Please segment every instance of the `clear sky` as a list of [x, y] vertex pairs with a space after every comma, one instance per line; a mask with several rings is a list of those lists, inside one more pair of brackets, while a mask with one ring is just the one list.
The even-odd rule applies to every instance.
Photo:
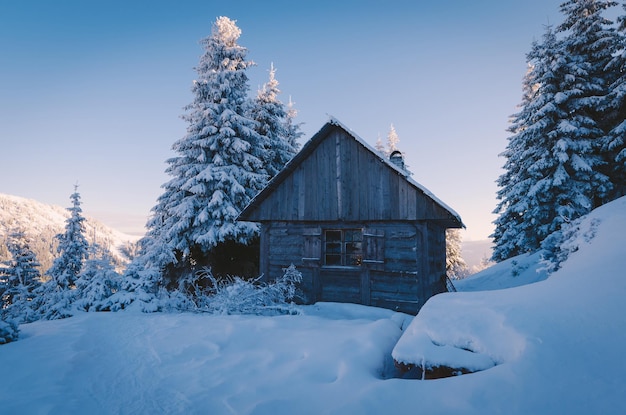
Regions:
[[292, 96], [307, 140], [333, 115], [373, 146], [379, 134], [384, 139], [393, 123], [414, 178], [460, 214], [466, 226], [465, 239], [486, 239], [493, 230], [496, 184], [504, 159], [498, 156], [507, 145], [509, 119], [522, 99], [521, 81], [526, 69], [525, 57], [533, 40], [542, 37], [544, 25], [560, 23], [559, 0], [309, 1], [238, 1], [0, 0], [0, 192], [68, 207], [74, 184], [78, 183], [85, 213], [125, 232], [140, 233], [168, 177], [164, 172], [172, 144], [186, 133], [183, 107], [192, 100], [191, 87], [201, 50], [199, 40], [209, 35], [215, 18], [223, 15], [235, 20], [243, 33], [239, 41], [258, 65], [248, 70], [252, 95], [267, 80], [270, 63], [274, 63], [284, 103]]

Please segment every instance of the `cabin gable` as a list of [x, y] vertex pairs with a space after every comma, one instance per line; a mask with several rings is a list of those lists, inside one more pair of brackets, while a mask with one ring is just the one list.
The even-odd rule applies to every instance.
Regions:
[[309, 148], [303, 148], [304, 156], [291, 165], [288, 174], [279, 175], [242, 213], [241, 217], [246, 220], [259, 222], [280, 220], [287, 221], [328, 221], [341, 220], [345, 221], [376, 220], [435, 220], [448, 222], [455, 227], [459, 227], [457, 218], [403, 175], [379, 154], [370, 150], [339, 126], [333, 126], [319, 133], [309, 144]]

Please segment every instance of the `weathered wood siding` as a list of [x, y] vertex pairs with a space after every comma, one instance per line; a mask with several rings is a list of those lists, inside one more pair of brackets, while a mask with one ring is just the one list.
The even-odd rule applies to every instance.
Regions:
[[[445, 272], [445, 229], [422, 222], [413, 223], [401, 222], [348, 223], [322, 222], [281, 222], [263, 223], [261, 251], [269, 251], [267, 261], [261, 264], [261, 271], [271, 280], [282, 275], [283, 269], [293, 263], [303, 275], [302, 290], [304, 304], [318, 301], [351, 302], [382, 307], [415, 314], [429, 297], [444, 290], [440, 282], [441, 275]], [[337, 229], [338, 227], [349, 228], [360, 228], [364, 230], [363, 265], [358, 267], [324, 266], [323, 261], [323, 246], [322, 235], [324, 229]], [[441, 257], [442, 237], [443, 241], [443, 262]]]
[[436, 202], [410, 183], [399, 173], [380, 159], [380, 156], [371, 152], [351, 137], [343, 129], [337, 127], [323, 140], [287, 175], [281, 176], [282, 180], [273, 184], [271, 191], [255, 209], [246, 216], [247, 221], [330, 221], [341, 220], [354, 222], [388, 220], [402, 221], [429, 220], [450, 220], [450, 214]]
[[447, 291], [444, 277], [446, 273], [446, 229], [431, 223], [428, 224], [429, 240], [428, 252], [427, 257], [429, 262], [430, 276], [428, 280], [429, 285], [424, 288], [431, 291], [433, 295], [439, 293]]
[[320, 269], [320, 289], [318, 301], [339, 302], [362, 303], [361, 286], [361, 269], [324, 268]]
[[[445, 228], [463, 226], [459, 217], [415, 182], [407, 177], [349, 131], [336, 123], [327, 123], [303, 148], [294, 158], [244, 210], [239, 219], [262, 223], [260, 269], [267, 279], [274, 279], [282, 275], [284, 269], [293, 263], [303, 275], [302, 289], [304, 302], [328, 301], [351, 302], [388, 308], [415, 314], [432, 295], [445, 291], [442, 277], [445, 273]], [[324, 229], [362, 229], [362, 260], [360, 266], [348, 267], [324, 266]]]

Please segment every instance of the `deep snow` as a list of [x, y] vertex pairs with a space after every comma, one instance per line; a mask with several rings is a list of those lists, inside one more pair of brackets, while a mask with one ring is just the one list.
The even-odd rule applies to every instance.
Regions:
[[[415, 318], [387, 310], [348, 304], [323, 303], [301, 308], [302, 315], [265, 317], [255, 316], [219, 316], [186, 314], [90, 313], [59, 321], [41, 321], [21, 326], [20, 340], [0, 347], [0, 413], [101, 414], [389, 414], [420, 413], [455, 414], [529, 414], [626, 413], [626, 323], [626, 293], [624, 236], [626, 232], [626, 197], [595, 210], [587, 220], [600, 221], [594, 238], [588, 243], [584, 239], [559, 271], [544, 280], [533, 271], [538, 256], [517, 257], [517, 272], [511, 273], [512, 261], [493, 267], [458, 285], [468, 291], [433, 296]], [[435, 380], [413, 380], [389, 378], [393, 370], [391, 355], [406, 363], [429, 366], [441, 364], [480, 371], [471, 374]]]

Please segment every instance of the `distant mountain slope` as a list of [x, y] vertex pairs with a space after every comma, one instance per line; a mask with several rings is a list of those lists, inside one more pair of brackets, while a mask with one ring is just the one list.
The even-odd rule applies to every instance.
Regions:
[[[49, 268], [56, 254], [57, 243], [54, 235], [64, 232], [65, 222], [69, 215], [69, 211], [65, 208], [58, 206], [45, 204], [34, 200], [0, 193], [0, 260], [8, 259], [8, 254], [5, 243], [7, 235], [14, 230], [23, 230], [31, 240], [31, 247], [37, 255], [39, 261], [42, 265], [42, 273]], [[135, 248], [135, 243], [139, 237], [125, 234], [109, 227], [85, 215], [86, 237], [90, 243], [96, 242], [110, 250], [118, 267], [123, 267], [129, 260]]]

